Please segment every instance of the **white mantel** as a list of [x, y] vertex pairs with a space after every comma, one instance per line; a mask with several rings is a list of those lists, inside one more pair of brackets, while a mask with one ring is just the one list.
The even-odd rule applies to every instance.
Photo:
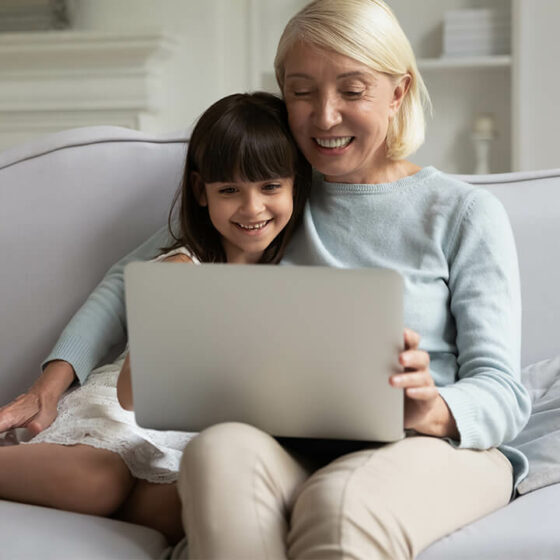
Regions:
[[37, 135], [73, 127], [108, 124], [118, 125], [141, 130], [151, 130], [162, 106], [162, 64], [173, 52], [176, 42], [172, 36], [157, 32], [134, 33], [83, 31], [50, 31], [0, 34], [0, 149], [26, 140]]

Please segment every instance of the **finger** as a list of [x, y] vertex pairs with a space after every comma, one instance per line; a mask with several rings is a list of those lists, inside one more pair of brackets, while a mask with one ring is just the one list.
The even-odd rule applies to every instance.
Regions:
[[438, 396], [439, 392], [435, 386], [425, 386], [421, 387], [411, 387], [405, 389], [405, 396], [411, 399], [416, 400], [428, 401], [434, 399]]
[[430, 375], [426, 372], [417, 372], [411, 373], [397, 374], [390, 377], [390, 384], [396, 387], [407, 388], [433, 386], [434, 383]]
[[420, 343], [420, 335], [416, 332], [408, 328], [404, 328], [404, 342], [405, 350], [418, 348]]
[[428, 353], [422, 350], [406, 350], [399, 355], [399, 363], [404, 367], [408, 369], [417, 370], [428, 369], [430, 361]]
[[9, 429], [22, 426], [31, 418], [38, 413], [39, 408], [36, 400], [25, 398], [26, 395], [20, 395], [13, 401], [0, 409], [0, 431], [5, 431]]
[[25, 426], [29, 431], [32, 435], [36, 435], [45, 429], [50, 426], [56, 417], [56, 410], [52, 410], [45, 408], [40, 410], [37, 414], [28, 421]]

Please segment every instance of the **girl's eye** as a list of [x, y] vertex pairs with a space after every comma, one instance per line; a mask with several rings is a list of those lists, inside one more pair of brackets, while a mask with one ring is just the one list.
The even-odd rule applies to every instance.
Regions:
[[298, 91], [294, 91], [294, 96], [299, 97], [301, 97], [306, 96], [310, 94], [310, 91], [304, 90], [300, 90]]
[[236, 192], [236, 189], [233, 187], [226, 187], [219, 189], [219, 193], [222, 194], [232, 194]]
[[277, 190], [281, 188], [281, 185], [277, 183], [270, 183], [263, 186], [263, 190], [271, 192]]

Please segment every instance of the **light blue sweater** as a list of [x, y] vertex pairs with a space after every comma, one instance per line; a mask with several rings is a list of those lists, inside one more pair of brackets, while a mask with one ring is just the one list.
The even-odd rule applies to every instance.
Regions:
[[[513, 464], [517, 482], [527, 473], [527, 461], [520, 452], [502, 445], [517, 435], [530, 417], [530, 399], [519, 379], [520, 329], [520, 296], [517, 257], [510, 225], [504, 209], [497, 199], [487, 191], [459, 182], [429, 166], [411, 176], [389, 184], [363, 185], [323, 183], [321, 176], [315, 175], [311, 198], [305, 212], [304, 223], [290, 244], [284, 262], [288, 264], [315, 264], [349, 268], [369, 266], [396, 269], [405, 279], [405, 325], [422, 335], [421, 347], [429, 352], [434, 380], [455, 418], [461, 439], [453, 444], [461, 447], [481, 449], [499, 446]], [[114, 266], [68, 325], [47, 360], [64, 359], [73, 365], [81, 382], [112, 346], [125, 337], [125, 326], [122, 271], [127, 261], [152, 258], [169, 239], [163, 228], [145, 243]]]

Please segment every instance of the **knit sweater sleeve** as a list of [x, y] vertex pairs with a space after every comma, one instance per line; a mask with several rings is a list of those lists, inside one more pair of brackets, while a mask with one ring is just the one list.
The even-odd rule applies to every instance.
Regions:
[[447, 245], [449, 268], [450, 307], [457, 327], [458, 379], [456, 383], [440, 388], [440, 393], [448, 405], [455, 419], [460, 435], [459, 447], [483, 449], [501, 445], [514, 438], [528, 421], [530, 410], [530, 397], [520, 381], [520, 327], [521, 311], [518, 263], [513, 235], [506, 212], [500, 202], [488, 191], [476, 188], [465, 198], [458, 220]]
[[72, 365], [81, 384], [90, 372], [103, 358], [113, 346], [124, 341], [126, 334], [126, 326], [123, 271], [126, 263], [137, 260], [148, 260], [158, 254], [160, 248], [170, 242], [167, 227], [163, 227], [144, 243], [113, 265], [79, 310], [75, 314], [63, 331], [51, 352], [43, 362], [43, 367], [51, 360], [65, 360]]

